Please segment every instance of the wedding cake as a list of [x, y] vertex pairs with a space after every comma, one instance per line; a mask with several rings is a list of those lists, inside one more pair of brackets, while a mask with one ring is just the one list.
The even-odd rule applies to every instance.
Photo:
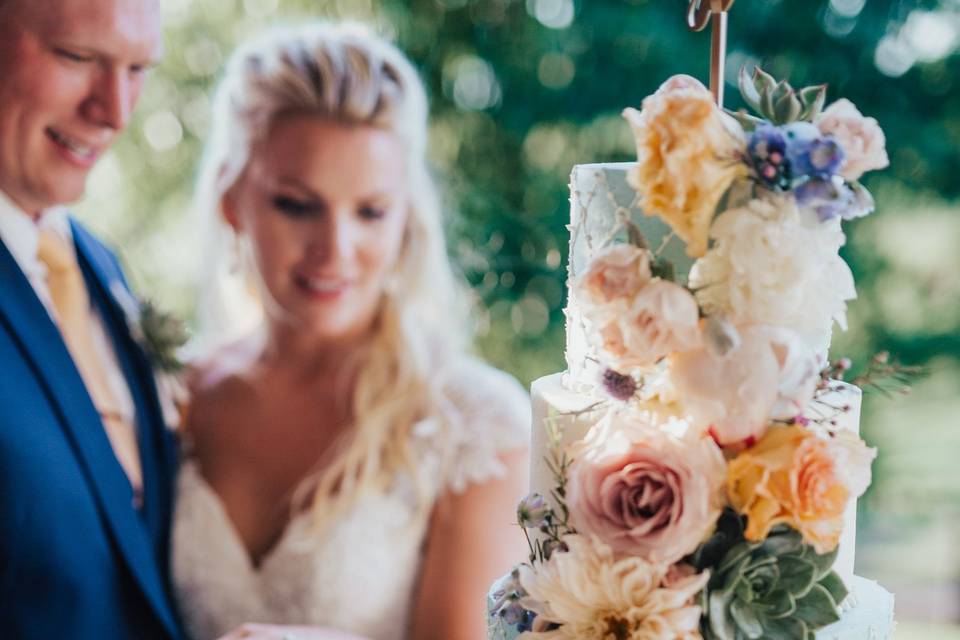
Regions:
[[841, 380], [850, 362], [825, 360], [834, 322], [844, 328], [846, 301], [855, 297], [852, 274], [837, 252], [845, 241], [840, 222], [872, 212], [872, 199], [856, 179], [865, 171], [887, 165], [882, 131], [845, 99], [824, 108], [825, 87], [795, 90], [759, 71], [741, 75], [741, 93], [757, 115], [723, 113], [700, 82], [683, 75], [671, 78], [637, 110], [624, 111], [637, 142], [637, 163], [578, 165], [572, 170], [568, 282], [566, 371], [537, 379], [532, 386], [531, 494], [518, 506], [518, 520], [530, 545], [530, 560], [493, 585], [488, 601], [490, 638], [671, 639], [811, 638], [874, 639], [893, 636], [893, 596], [875, 583], [853, 575], [856, 500], [867, 489], [874, 452], [859, 438], [860, 389]]

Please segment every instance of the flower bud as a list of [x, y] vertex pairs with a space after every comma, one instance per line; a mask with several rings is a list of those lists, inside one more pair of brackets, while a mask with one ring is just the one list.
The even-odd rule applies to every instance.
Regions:
[[517, 510], [517, 521], [522, 527], [529, 528], [536, 528], [546, 523], [552, 514], [552, 510], [542, 495], [537, 493], [534, 493], [527, 496], [520, 501]]

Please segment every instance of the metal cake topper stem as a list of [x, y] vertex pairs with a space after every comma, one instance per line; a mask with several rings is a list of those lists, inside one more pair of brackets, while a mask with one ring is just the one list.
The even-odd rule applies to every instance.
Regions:
[[734, 0], [690, 0], [687, 17], [688, 27], [694, 31], [701, 31], [706, 28], [708, 23], [712, 23], [712, 38], [710, 76], [710, 86], [714, 99], [718, 106], [723, 107], [723, 93], [724, 81], [723, 74], [725, 65], [727, 26], [727, 12], [733, 4]]

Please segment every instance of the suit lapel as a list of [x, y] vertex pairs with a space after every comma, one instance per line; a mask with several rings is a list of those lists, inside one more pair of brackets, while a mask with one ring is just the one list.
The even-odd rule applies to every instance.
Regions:
[[[98, 309], [111, 340], [132, 397], [136, 413], [138, 432], [138, 443], [143, 474], [146, 523], [152, 535], [145, 538], [139, 514], [132, 509], [128, 510], [142, 530], [137, 532], [146, 544], [145, 548], [135, 548], [135, 559], [143, 565], [141, 583], [148, 592], [155, 607], [168, 626], [174, 625], [164, 592], [166, 581], [157, 570], [159, 564], [168, 560], [165, 551], [169, 533], [172, 492], [171, 475], [174, 471], [176, 453], [164, 423], [154, 384], [153, 373], [144, 353], [132, 338], [125, 313], [112, 293], [118, 287], [126, 290], [122, 277], [110, 262], [102, 247], [82, 227], [71, 220], [71, 227], [79, 261], [91, 299]], [[150, 544], [151, 539], [159, 541], [157, 546]]]
[[17, 263], [5, 245], [0, 242], [0, 301], [0, 319], [16, 338], [41, 383], [45, 387], [52, 406], [57, 412], [66, 437], [74, 449], [109, 530], [122, 556], [172, 637], [179, 636], [163, 589], [163, 583], [144, 528], [132, 504], [132, 491], [129, 482], [114, 454], [100, 419], [74, 363], [57, 328]]
[[154, 540], [166, 541], [172, 502], [172, 477], [176, 463], [175, 443], [166, 427], [156, 390], [153, 370], [142, 348], [132, 338], [126, 313], [115, 297], [115, 291], [120, 288], [127, 296], [125, 285], [116, 269], [102, 258], [103, 250], [83, 228], [76, 224], [71, 224], [79, 261], [92, 301], [96, 304], [111, 340], [132, 397], [136, 413], [140, 456], [144, 481], [145, 503], [144, 512]]

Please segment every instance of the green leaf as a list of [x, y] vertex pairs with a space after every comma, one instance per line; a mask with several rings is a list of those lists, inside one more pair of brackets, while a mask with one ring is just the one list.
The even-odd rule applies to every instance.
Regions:
[[744, 110], [741, 109], [737, 111], [725, 110], [727, 114], [734, 118], [739, 123], [746, 133], [752, 133], [758, 126], [766, 121], [761, 118], [753, 116]]
[[728, 552], [719, 565], [717, 569], [718, 573], [726, 573], [735, 566], [739, 564], [746, 558], [748, 563], [750, 554], [755, 547], [752, 544], [744, 542], [734, 547]]
[[771, 534], [762, 544], [763, 549], [768, 553], [777, 556], [791, 555], [803, 552], [804, 546], [803, 540], [799, 533], [791, 529], [785, 528]]
[[763, 637], [763, 630], [758, 617], [754, 610], [739, 600], [734, 600], [730, 605], [730, 615], [740, 631], [745, 635], [752, 640], [756, 640]]
[[627, 228], [628, 242], [632, 245], [640, 249], [649, 250], [649, 245], [639, 227], [631, 220], [626, 223]]
[[831, 571], [820, 580], [818, 584], [827, 590], [835, 602], [839, 605], [845, 600], [849, 593], [849, 591], [837, 572]]
[[789, 91], [781, 96], [775, 104], [776, 124], [787, 124], [796, 121], [802, 112], [803, 108], [795, 93]]
[[764, 640], [792, 640], [805, 639], [807, 635], [809, 628], [804, 622], [796, 617], [792, 617], [773, 620], [761, 620], [764, 627]]
[[799, 96], [804, 108], [799, 119], [810, 122], [816, 119], [822, 111], [825, 102], [827, 91], [827, 85], [816, 85], [801, 89]]
[[797, 602], [797, 609], [793, 617], [803, 620], [811, 629], [817, 629], [832, 623], [840, 619], [836, 604], [827, 589], [819, 585], [815, 585], [806, 596]]
[[656, 258], [651, 264], [651, 274], [655, 277], [659, 277], [664, 280], [672, 282], [676, 282], [676, 272], [673, 264], [669, 261], [661, 257], [662, 258]]
[[837, 557], [839, 550], [839, 546], [832, 551], [825, 554], [817, 554], [812, 546], [805, 546], [804, 559], [813, 563], [816, 568], [816, 576], [817, 582], [831, 571]]
[[778, 84], [775, 78], [765, 72], [758, 66], [754, 68], [753, 82], [759, 94], [763, 95], [765, 93], [772, 94]]
[[761, 96], [757, 87], [747, 71], [746, 66], [742, 66], [738, 76], [738, 84], [741, 95], [746, 104], [755, 111], [759, 110], [761, 100]]
[[796, 609], [796, 598], [786, 590], [779, 589], [772, 592], [754, 605], [757, 610], [762, 612], [766, 616], [772, 618], [779, 618], [792, 615]]
[[732, 595], [725, 595], [720, 592], [715, 592], [710, 595], [708, 608], [709, 626], [711, 632], [716, 640], [736, 640], [736, 628], [733, 622], [727, 614], [728, 607], [732, 599]]
[[778, 586], [788, 591], [798, 597], [803, 597], [812, 587], [816, 582], [817, 568], [814, 563], [798, 557], [785, 557], [780, 559], [780, 580]]

